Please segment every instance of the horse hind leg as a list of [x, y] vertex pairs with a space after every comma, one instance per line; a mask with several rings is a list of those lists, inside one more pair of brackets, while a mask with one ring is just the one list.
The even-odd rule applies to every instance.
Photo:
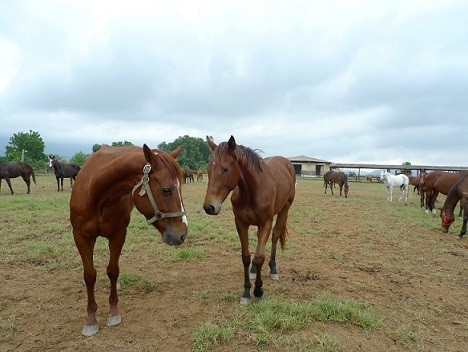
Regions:
[[30, 175], [28, 174], [25, 174], [21, 175], [23, 179], [27, 186], [27, 194], [30, 194]]
[[280, 238], [281, 245], [284, 246], [284, 243], [287, 232], [287, 228], [286, 226], [288, 215], [289, 206], [287, 206], [278, 213], [276, 221], [272, 233], [272, 245], [271, 250], [270, 259], [268, 264], [270, 269], [269, 277], [273, 280], [279, 280], [279, 275], [277, 270], [276, 259], [277, 243]]

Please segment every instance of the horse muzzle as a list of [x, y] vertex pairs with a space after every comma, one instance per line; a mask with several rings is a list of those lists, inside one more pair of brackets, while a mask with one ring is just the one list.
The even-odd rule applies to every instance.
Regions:
[[221, 207], [220, 205], [218, 206], [216, 206], [212, 204], [205, 204], [207, 205], [203, 205], [203, 207], [205, 211], [208, 215], [218, 215], [220, 211]]
[[186, 230], [181, 232], [179, 231], [175, 231], [171, 229], [168, 229], [162, 232], [162, 238], [163, 242], [171, 246], [175, 245], [176, 246], [181, 245], [185, 240], [187, 235], [187, 231]]

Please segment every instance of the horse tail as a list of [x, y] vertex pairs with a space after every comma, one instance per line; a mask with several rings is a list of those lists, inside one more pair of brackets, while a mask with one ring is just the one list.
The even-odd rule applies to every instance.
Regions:
[[283, 250], [285, 249], [286, 239], [286, 238], [288, 234], [288, 230], [286, 226], [286, 224], [284, 230], [284, 231], [281, 232], [279, 240], [280, 241], [281, 249]]
[[31, 174], [34, 184], [36, 184], [37, 185], [35, 177], [35, 174], [33, 169], [31, 166]]

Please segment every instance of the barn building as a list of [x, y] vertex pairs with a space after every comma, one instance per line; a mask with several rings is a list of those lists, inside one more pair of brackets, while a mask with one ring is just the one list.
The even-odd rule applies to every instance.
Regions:
[[296, 175], [305, 176], [322, 176], [330, 170], [330, 166], [333, 162], [328, 161], [300, 155], [301, 156], [289, 157], [288, 159], [293, 165], [295, 169]]

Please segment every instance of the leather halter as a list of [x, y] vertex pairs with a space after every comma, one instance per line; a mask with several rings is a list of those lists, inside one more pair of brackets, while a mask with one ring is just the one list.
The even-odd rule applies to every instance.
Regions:
[[186, 211], [180, 212], [174, 212], [164, 213], [160, 211], [153, 196], [149, 183], [149, 174], [151, 170], [151, 164], [146, 164], [143, 169], [143, 176], [140, 182], [139, 182], [133, 187], [132, 194], [140, 187], [142, 187], [138, 195], [142, 197], [146, 194], [154, 210], [155, 214], [154, 216], [146, 221], [149, 225], [157, 221], [166, 218], [182, 217], [186, 215]]

